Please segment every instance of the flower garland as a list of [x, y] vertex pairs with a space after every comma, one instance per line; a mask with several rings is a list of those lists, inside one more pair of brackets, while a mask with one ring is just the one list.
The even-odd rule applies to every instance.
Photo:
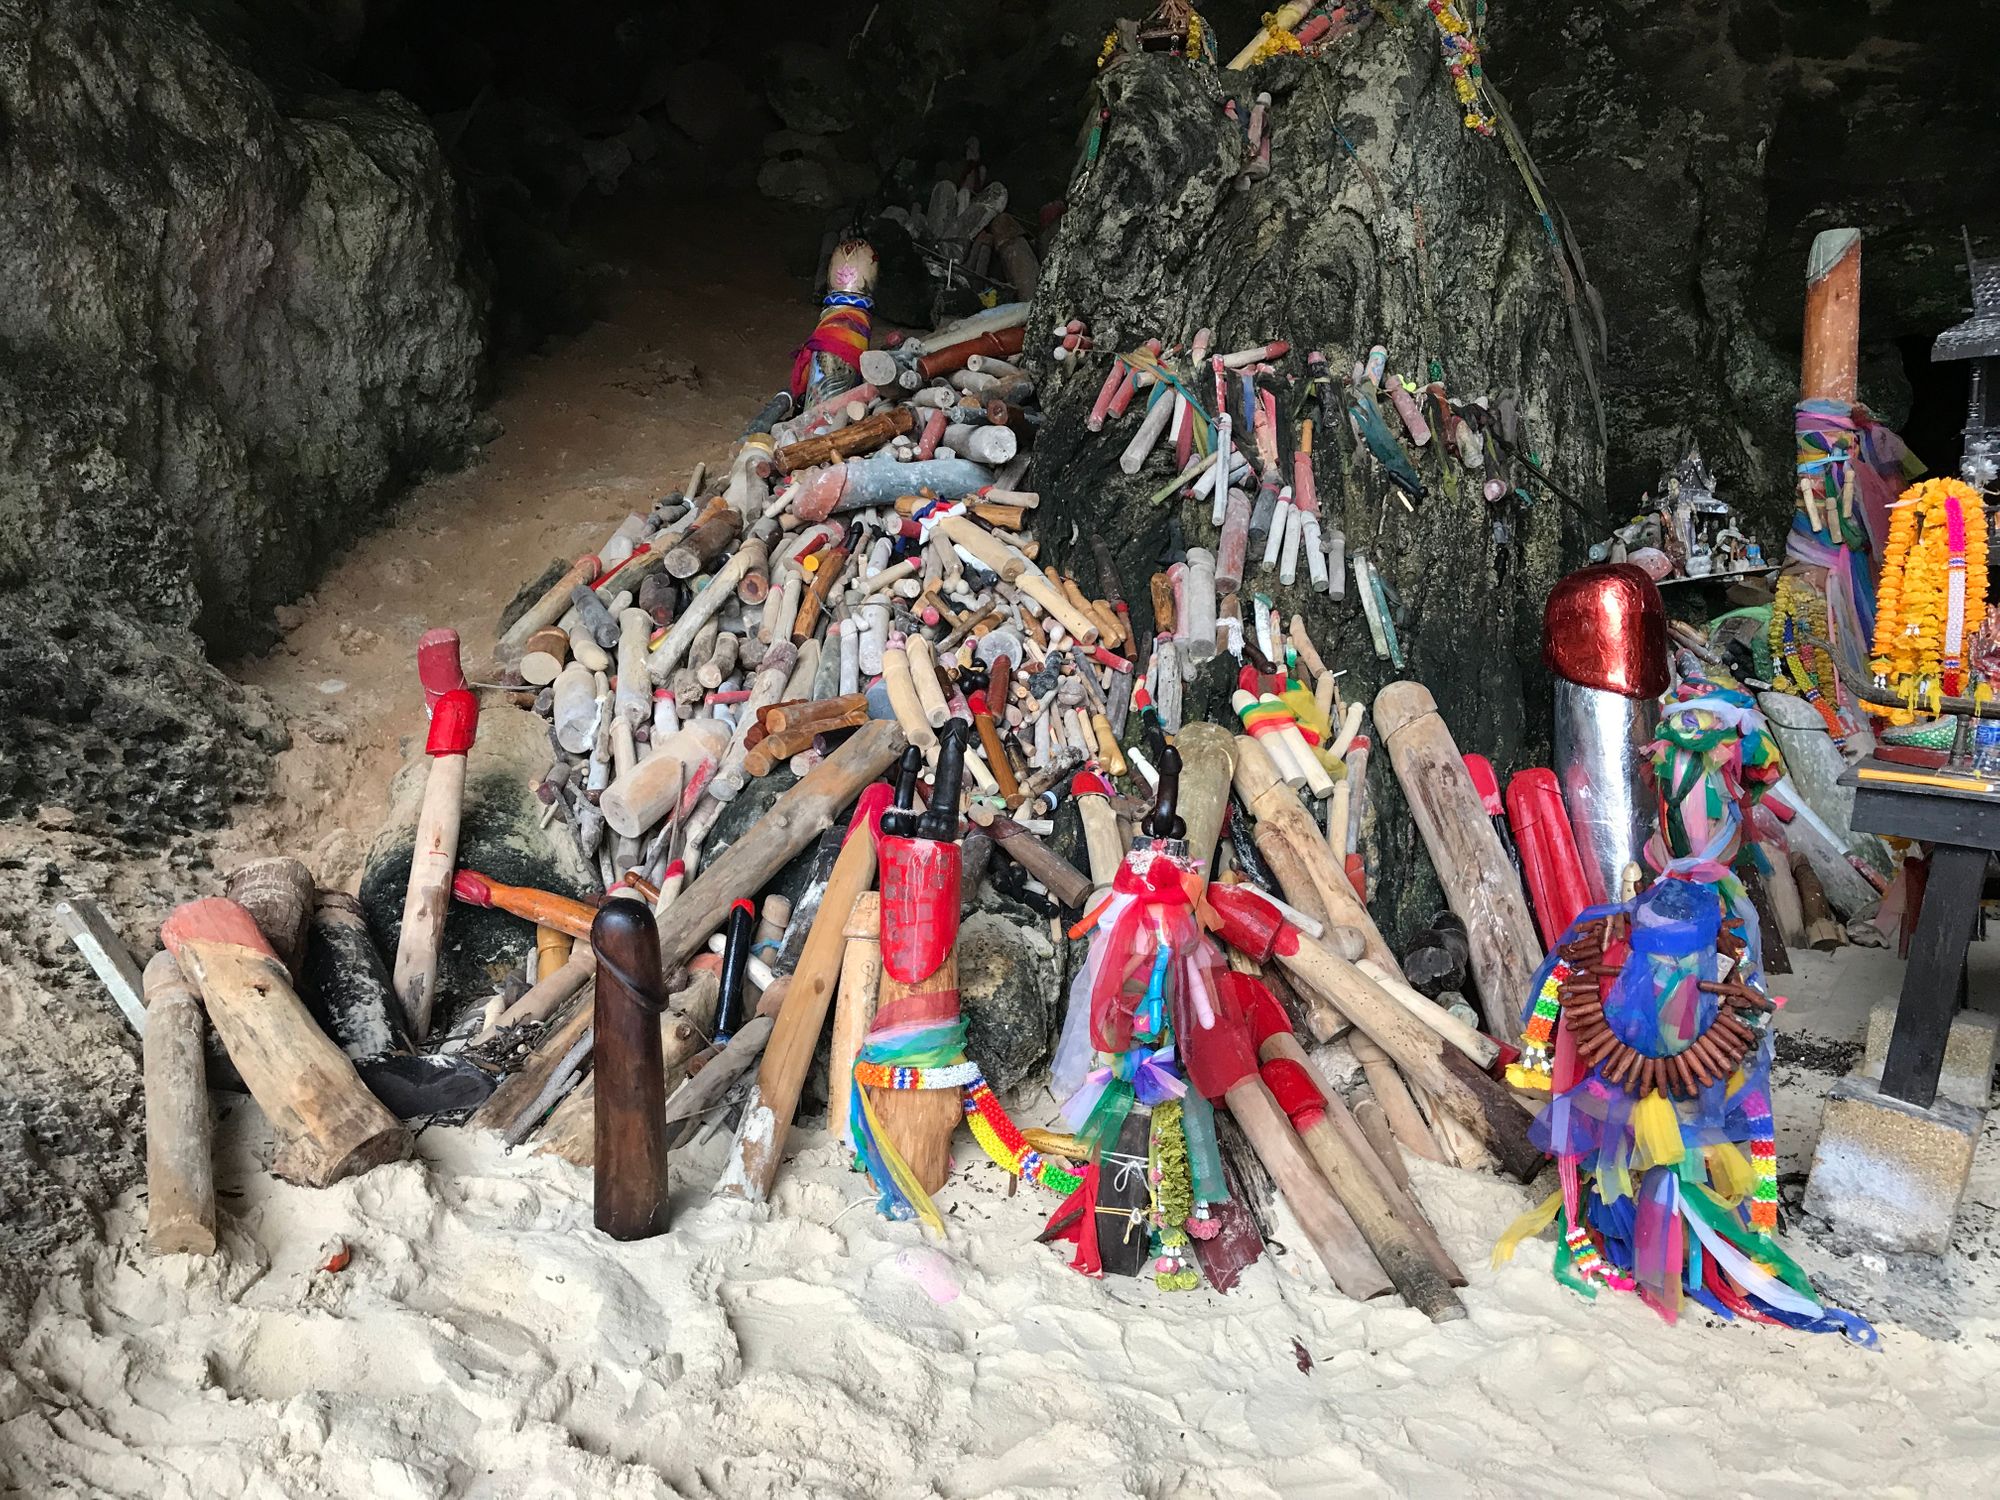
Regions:
[[1943, 695], [1956, 695], [1964, 689], [1967, 621], [1984, 618], [1987, 552], [1984, 519], [1977, 493], [1959, 479], [1940, 478], [1906, 489], [1893, 508], [1879, 587], [1871, 667], [1877, 684], [1902, 694], [1906, 707], [1888, 715], [1895, 723], [1909, 723], [1920, 700], [1937, 712]]
[[1255, 63], [1283, 53], [1301, 53], [1304, 47], [1297, 35], [1282, 24], [1279, 15], [1274, 12], [1264, 14], [1261, 19], [1263, 30], [1257, 49], [1252, 55], [1250, 61]]
[[1149, 1175], [1153, 1184], [1153, 1197], [1160, 1253], [1155, 1262], [1155, 1284], [1162, 1290], [1192, 1290], [1200, 1284], [1200, 1274], [1192, 1264], [1187, 1222], [1194, 1209], [1191, 1169], [1179, 1102], [1171, 1100], [1156, 1107], [1151, 1120]]
[[1808, 580], [1792, 575], [1781, 576], [1771, 614], [1770, 639], [1775, 690], [1803, 698], [1816, 709], [1837, 746], [1844, 746], [1848, 727], [1828, 700], [1822, 686], [1838, 680], [1827, 644], [1827, 600]]
[[1464, 125], [1478, 133], [1489, 137], [1494, 134], [1497, 122], [1494, 116], [1482, 108], [1483, 66], [1480, 49], [1467, 23], [1459, 13], [1455, 0], [1426, 0], [1426, 4], [1440, 30], [1440, 40], [1455, 93], [1464, 111]]

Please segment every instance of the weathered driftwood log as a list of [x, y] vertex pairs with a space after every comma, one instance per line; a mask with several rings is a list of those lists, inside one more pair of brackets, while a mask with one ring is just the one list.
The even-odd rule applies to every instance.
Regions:
[[323, 1186], [409, 1154], [411, 1134], [366, 1089], [347, 1056], [317, 1027], [291, 987], [289, 976], [245, 909], [222, 898], [205, 898], [179, 907], [162, 926], [162, 941], [201, 994], [208, 1014], [245, 1083], [273, 1126], [280, 1144], [273, 1168], [279, 1176], [311, 1186]]
[[160, 952], [148, 962], [143, 979], [149, 1021], [144, 1039], [147, 1176], [147, 1245], [154, 1254], [212, 1254], [216, 1247], [216, 1203], [201, 1010], [196, 994], [170, 953]]
[[765, 1202], [776, 1175], [801, 1091], [842, 974], [849, 914], [875, 882], [875, 824], [890, 795], [887, 785], [878, 783], [864, 791], [794, 970], [727, 1161], [715, 1190], [718, 1194]]
[[722, 923], [736, 897], [759, 891], [794, 857], [854, 803], [864, 787], [883, 776], [907, 743], [897, 725], [881, 720], [865, 726], [779, 798], [770, 811], [683, 890], [660, 920], [662, 959], [668, 967], [686, 961]]
[[1542, 951], [1520, 880], [1473, 785], [1456, 744], [1429, 690], [1419, 683], [1401, 682], [1385, 686], [1374, 699], [1373, 715], [1416, 823], [1451, 908], [1464, 924], [1483, 1015], [1490, 1033], [1512, 1044], [1520, 1039], [1521, 1015]]
[[527, 641], [538, 631], [553, 625], [569, 611], [571, 591], [577, 586], [590, 583], [600, 569], [600, 560], [595, 554], [588, 554], [581, 557], [498, 638], [495, 649], [495, 661], [502, 666], [508, 666], [517, 661]]
[[1528, 1181], [1541, 1167], [1543, 1155], [1528, 1139], [1529, 1115], [1511, 1094], [1408, 1012], [1371, 980], [1324, 945], [1301, 934], [1252, 893], [1234, 898], [1232, 888], [1211, 888], [1210, 901], [1223, 919], [1222, 938], [1259, 963], [1275, 961], [1300, 985], [1320, 991], [1391, 1056], [1401, 1071], [1440, 1108], [1464, 1125], [1507, 1173]]
[[849, 1122], [854, 1064], [874, 1016], [881, 975], [880, 926], [880, 896], [869, 890], [856, 899], [842, 929], [846, 940], [830, 1043], [828, 1121], [830, 1133], [845, 1151], [854, 1149]]

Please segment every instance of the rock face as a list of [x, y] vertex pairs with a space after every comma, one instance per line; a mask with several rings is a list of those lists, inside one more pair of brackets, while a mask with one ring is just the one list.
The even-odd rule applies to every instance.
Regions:
[[962, 920], [956, 954], [961, 1005], [968, 1027], [967, 1051], [996, 1091], [1006, 1092], [1029, 1080], [1047, 1058], [1060, 1025], [1068, 978], [1063, 957], [1049, 940], [1046, 921], [1030, 910], [990, 890], [981, 893], [979, 906]]
[[[1029, 325], [1041, 331], [1075, 315], [1090, 319], [1098, 353], [1081, 363], [1052, 364], [1044, 340], [1025, 351], [1041, 380], [1045, 423], [1035, 451], [1044, 540], [1062, 560], [1071, 525], [1110, 541], [1135, 618], [1151, 628], [1147, 586], [1172, 519], [1189, 542], [1214, 545], [1207, 506], [1152, 506], [1146, 498], [1171, 475], [1166, 451], [1130, 479], [1116, 465], [1139, 410], [1091, 435], [1085, 422], [1113, 352], [1155, 337], [1184, 346], [1207, 325], [1218, 353], [1289, 339], [1283, 375], [1301, 371], [1305, 351], [1320, 348], [1338, 373], [1382, 342], [1390, 370], [1422, 377], [1433, 360], [1454, 399], [1511, 397], [1520, 404], [1529, 444], [1562, 486], [1595, 505], [1602, 492], [1603, 448], [1580, 344], [1591, 338], [1504, 146], [1465, 129], [1428, 31], [1376, 25], [1325, 62], [1279, 59], [1238, 74], [1151, 56], [1120, 62], [1101, 77], [1094, 102], [1108, 111], [1100, 155], [1078, 163]], [[1408, 508], [1394, 496], [1382, 470], [1338, 420], [1315, 431], [1315, 476], [1325, 523], [1344, 527], [1348, 554], [1365, 553], [1400, 595], [1401, 672], [1375, 657], [1356, 591], [1339, 601], [1278, 583], [1276, 569], [1248, 568], [1243, 588], [1304, 612], [1324, 658], [1346, 671], [1344, 695], [1366, 702], [1383, 682], [1407, 675], [1430, 684], [1462, 749], [1487, 753], [1504, 772], [1545, 754], [1550, 696], [1538, 665], [1541, 606], [1552, 581], [1586, 538], [1575, 519], [1545, 491], [1488, 506], [1476, 477], [1458, 470], [1448, 490], [1434, 449], [1419, 462], [1428, 494]], [[1380, 755], [1370, 786], [1379, 811], [1381, 891], [1375, 910], [1386, 931], [1411, 928], [1439, 905], [1424, 856]], [[1259, 89], [1275, 96], [1270, 175], [1242, 186], [1243, 132], [1222, 110], [1227, 95], [1245, 118]], [[1296, 388], [1279, 386], [1288, 451]], [[1087, 548], [1068, 548], [1087, 579], [1097, 576]], [[1196, 397], [1212, 404], [1213, 384], [1201, 381]]]
[[[1930, 337], [1965, 314], [1961, 224], [1991, 253], [2000, 225], [2000, 164], [1988, 57], [2000, 17], [1994, 0], [1878, 0], [1862, 7], [1811, 0], [1739, 0], [1721, 5], [1680, 0], [1561, 0], [1533, 6], [1496, 6], [1488, 65], [1507, 90], [1535, 156], [1582, 241], [1604, 297], [1612, 336], [1606, 390], [1612, 430], [1609, 493], [1624, 507], [1695, 439], [1721, 479], [1724, 497], [1746, 508], [1768, 540], [1791, 511], [1792, 427], [1806, 250], [1818, 230], [1851, 224], [1863, 230], [1863, 398], [1896, 425], [1911, 405], [1902, 340], [1922, 382]], [[1920, 457], [1947, 473], [1955, 466], [1963, 375], [1944, 379], [1934, 398], [1945, 410], [1913, 437]]]
[[479, 387], [485, 308], [444, 157], [423, 118], [396, 98], [274, 89], [163, 0], [0, 0], [0, 539], [0, 1008], [0, 1261], [33, 1265], [137, 1174], [143, 1149], [129, 1039], [88, 973], [47, 931], [46, 910], [65, 884], [104, 896], [143, 958], [159, 916], [200, 881], [203, 834], [259, 789], [282, 735], [256, 701], [208, 666], [202, 647], [227, 655], [259, 644], [274, 605], [298, 593], [333, 549], [427, 468], [456, 461]]
[[[148, 0], [113, 8], [78, 0], [0, 0], [0, 29], [13, 39], [0, 62], [0, 344], [0, 583], [52, 575], [99, 591], [118, 587], [228, 652], [254, 642], [271, 607], [295, 595], [330, 549], [427, 468], [456, 460], [477, 392], [483, 352], [482, 296], [469, 273], [453, 185], [428, 124], [402, 101], [342, 94], [280, 95], [237, 66], [192, 22]], [[124, 548], [147, 559], [143, 567], [105, 568], [104, 558]]]

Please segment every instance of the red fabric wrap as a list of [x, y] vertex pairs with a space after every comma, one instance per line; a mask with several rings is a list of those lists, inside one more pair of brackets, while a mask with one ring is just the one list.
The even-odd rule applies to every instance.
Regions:
[[870, 1024], [871, 1032], [909, 1026], [930, 1026], [956, 1020], [960, 1013], [960, 998], [957, 989], [934, 989], [912, 992], [900, 999], [879, 1006]]
[[442, 694], [435, 706], [426, 743], [426, 753], [431, 756], [466, 755], [475, 741], [478, 717], [478, 701], [475, 694], [464, 688]]

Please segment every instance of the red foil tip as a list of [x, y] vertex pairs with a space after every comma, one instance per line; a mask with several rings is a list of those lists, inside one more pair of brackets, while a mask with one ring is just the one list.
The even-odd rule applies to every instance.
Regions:
[[1543, 662], [1553, 673], [1574, 684], [1638, 699], [1656, 698], [1666, 691], [1669, 681], [1666, 611], [1656, 584], [1642, 569], [1629, 563], [1589, 567], [1562, 578], [1552, 590], [1545, 609], [1543, 632]]
[[426, 753], [432, 756], [465, 755], [475, 741], [479, 709], [476, 694], [462, 688], [442, 694], [435, 705], [426, 742]]
[[1207, 903], [1218, 918], [1217, 936], [1252, 959], [1262, 961], [1269, 958], [1288, 927], [1275, 905], [1248, 886], [1211, 883], [1207, 888]]
[[1259, 1046], [1273, 1036], [1293, 1034], [1294, 1028], [1281, 1002], [1255, 976], [1230, 974], [1227, 978], [1234, 986], [1253, 1039]]
[[460, 869], [454, 872], [452, 883], [452, 893], [457, 900], [477, 906], [490, 906], [492, 898], [491, 886], [484, 876], [474, 870]]
[[1326, 1103], [1304, 1068], [1294, 1059], [1275, 1058], [1262, 1063], [1260, 1072], [1264, 1082], [1281, 1107], [1299, 1129], [1308, 1129], [1318, 1124], [1326, 1115]]
[[449, 628], [439, 628], [426, 632], [420, 639], [417, 650], [417, 667], [419, 679], [425, 693], [427, 710], [434, 712], [439, 699], [452, 691], [465, 690], [468, 686], [461, 662], [460, 638], [456, 631]]

